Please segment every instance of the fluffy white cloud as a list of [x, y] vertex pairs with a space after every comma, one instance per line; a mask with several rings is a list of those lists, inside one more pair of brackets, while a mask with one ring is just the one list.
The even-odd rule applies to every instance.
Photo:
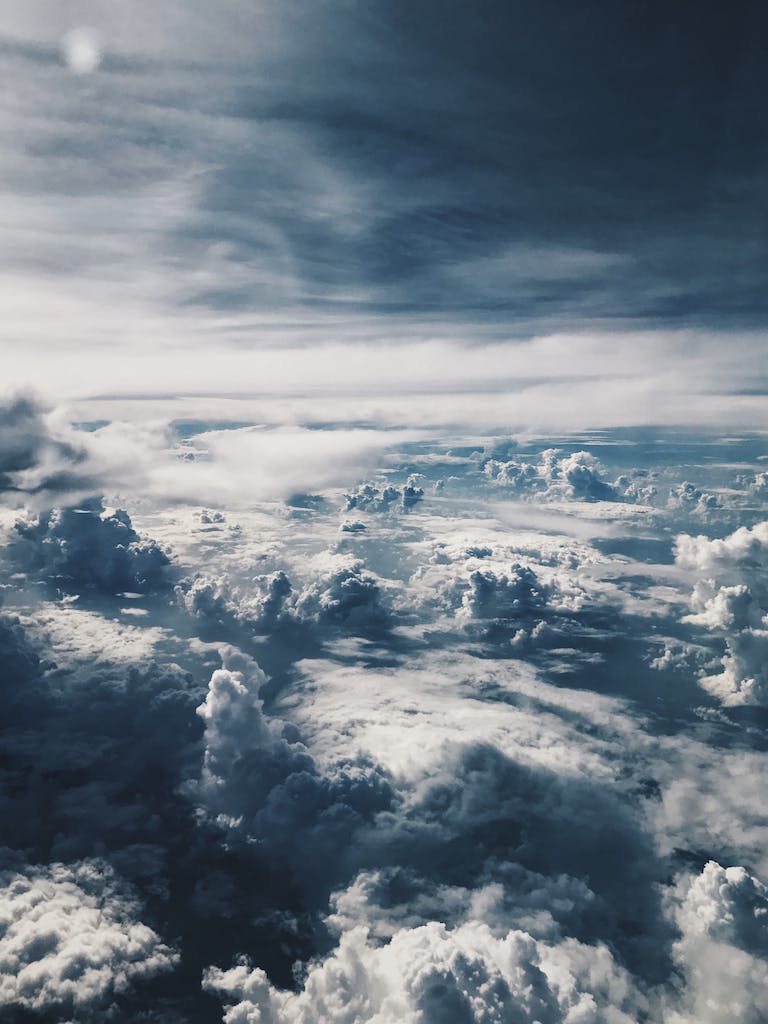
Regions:
[[525, 462], [514, 460], [502, 461], [494, 459], [489, 459], [484, 466], [484, 473], [491, 479], [500, 484], [506, 485], [523, 494], [542, 490], [545, 485], [542, 467], [530, 462]]
[[227, 971], [211, 967], [204, 976], [204, 987], [224, 1000], [226, 1024], [309, 1024], [319, 1019], [332, 1024], [506, 1024], [511, 1021], [521, 1024], [632, 1024], [647, 1005], [626, 974], [604, 946], [588, 947], [571, 940], [556, 946], [537, 943], [529, 934], [514, 930], [499, 938], [483, 922], [471, 921], [452, 929], [434, 921], [416, 928], [398, 930], [386, 945], [374, 944], [363, 926], [344, 933], [337, 949], [325, 959], [309, 965], [302, 992], [292, 993], [273, 988], [263, 971], [242, 961]]
[[684, 935], [689, 939], [703, 938], [738, 946], [755, 953], [768, 953], [768, 889], [742, 866], [724, 868], [712, 860], [705, 865], [701, 875], [691, 881], [677, 916]]
[[711, 629], [741, 629], [762, 624], [764, 614], [749, 587], [744, 584], [738, 584], [716, 588], [712, 580], [699, 580], [695, 585], [691, 598], [692, 614], [685, 617], [685, 621]]
[[762, 521], [751, 527], [742, 526], [723, 539], [711, 539], [703, 535], [694, 536], [683, 533], [676, 538], [675, 553], [677, 563], [685, 568], [695, 569], [704, 572], [718, 572], [762, 566], [768, 561], [768, 521]]
[[0, 872], [0, 1006], [42, 1010], [59, 1007], [77, 1010], [107, 1001], [115, 993], [124, 992], [133, 982], [171, 969], [179, 959], [176, 953], [161, 941], [155, 932], [137, 919], [140, 907], [128, 887], [116, 876], [108, 864], [98, 861], [84, 861], [70, 865], [35, 866]]
[[[335, 1024], [427, 1024], [504, 1024], [511, 1020], [525, 1024], [624, 1024], [652, 1018], [668, 1024], [718, 1024], [727, 1019], [760, 1024], [768, 1011], [768, 890], [742, 867], [724, 868], [710, 861], [699, 876], [685, 876], [666, 894], [667, 908], [680, 934], [671, 951], [679, 974], [666, 984], [644, 985], [617, 964], [606, 946], [553, 937], [535, 937], [525, 931], [494, 924], [494, 900], [504, 900], [498, 885], [470, 892], [443, 888], [423, 899], [411, 892], [401, 908], [371, 913], [370, 898], [382, 876], [361, 875], [349, 889], [335, 895], [330, 923], [341, 931], [339, 945], [331, 954], [308, 963], [300, 992], [288, 992], [272, 985], [264, 972], [243, 958], [229, 969], [213, 967], [205, 971], [203, 986], [223, 1000], [225, 1024], [306, 1024], [319, 1018]], [[454, 919], [453, 925], [435, 920], [419, 921], [419, 914], [437, 911]], [[573, 885], [559, 890], [566, 902], [577, 894]], [[557, 890], [549, 882], [550, 907]]]
[[305, 569], [304, 582], [295, 591], [286, 573], [281, 570], [253, 578], [247, 585], [233, 586], [225, 576], [199, 576], [178, 586], [177, 593], [183, 607], [206, 627], [221, 627], [225, 633], [235, 627], [249, 633], [268, 633], [281, 623], [322, 628], [331, 627], [362, 635], [383, 630], [391, 623], [382, 581], [366, 569], [362, 561], [348, 555], [325, 552], [315, 557]]
[[536, 628], [540, 640], [550, 625], [568, 630], [568, 619], [591, 603], [596, 607], [616, 598], [616, 590], [603, 581], [596, 583], [589, 579], [589, 565], [600, 560], [595, 550], [560, 538], [549, 538], [536, 544], [529, 534], [487, 529], [453, 534], [435, 534], [446, 538], [418, 546], [422, 557], [427, 556], [410, 578], [406, 589], [397, 594], [397, 604], [406, 617], [418, 619], [426, 630], [461, 627], [468, 635], [481, 634], [514, 641], [514, 634], [527, 643]]
[[768, 497], [768, 471], [763, 471], [754, 473], [754, 479], [750, 482], [749, 487], [750, 491], [757, 496], [762, 497]]

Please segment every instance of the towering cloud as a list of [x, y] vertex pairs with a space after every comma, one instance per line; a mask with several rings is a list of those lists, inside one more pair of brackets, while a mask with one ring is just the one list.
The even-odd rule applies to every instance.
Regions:
[[518, 563], [511, 566], [508, 574], [497, 575], [493, 571], [475, 570], [469, 575], [468, 586], [462, 596], [458, 617], [466, 621], [482, 620], [519, 622], [536, 610], [545, 607], [547, 592], [531, 569]]
[[359, 856], [353, 845], [353, 836], [379, 812], [391, 806], [393, 796], [387, 776], [362, 757], [341, 757], [322, 772], [288, 723], [266, 715], [260, 693], [267, 680], [257, 663], [233, 647], [222, 647], [223, 667], [212, 674], [205, 700], [196, 710], [205, 723], [203, 762], [200, 777], [187, 786], [190, 795], [231, 841], [255, 842], [266, 856], [270, 871], [285, 882], [304, 890], [309, 900], [327, 898], [329, 887]]

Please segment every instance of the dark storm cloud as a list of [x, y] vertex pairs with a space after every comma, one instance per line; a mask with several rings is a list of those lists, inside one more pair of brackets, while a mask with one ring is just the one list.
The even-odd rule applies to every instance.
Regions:
[[17, 617], [3, 613], [0, 617], [0, 660], [3, 666], [5, 675], [4, 680], [6, 686], [19, 682], [23, 683], [36, 676], [39, 668], [40, 658], [28, 642]]
[[152, 886], [163, 887], [163, 867], [146, 854], [167, 844], [167, 822], [182, 818], [174, 793], [184, 766], [193, 762], [200, 731], [194, 711], [200, 692], [191, 676], [176, 665], [148, 664], [110, 672], [102, 664], [92, 670], [85, 690], [69, 684], [66, 671], [48, 663], [45, 675], [39, 665], [35, 673], [12, 678], [13, 692], [3, 696], [14, 712], [2, 729], [3, 767], [0, 802], [4, 820], [16, 823], [3, 837], [4, 844], [22, 851], [32, 860], [69, 860], [124, 851], [121, 871]]
[[513, 623], [518, 624], [536, 612], [543, 613], [548, 599], [548, 588], [541, 585], [535, 574], [529, 567], [513, 563], [508, 573], [497, 574], [490, 570], [476, 570], [470, 573], [468, 579], [458, 581], [451, 595], [452, 603], [460, 602], [458, 616], [466, 623], [480, 621]]

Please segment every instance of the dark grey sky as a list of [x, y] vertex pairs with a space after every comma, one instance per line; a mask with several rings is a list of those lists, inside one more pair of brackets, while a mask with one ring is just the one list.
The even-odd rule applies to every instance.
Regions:
[[765, 9], [755, 4], [551, 3], [423, 3], [328, 5], [308, 25], [295, 26], [296, 47], [270, 65], [271, 86], [242, 77], [229, 109], [255, 125], [267, 120], [291, 125], [349, 182], [367, 187], [354, 213], [355, 229], [348, 238], [333, 219], [318, 224], [315, 215], [324, 197], [310, 186], [301, 196], [277, 169], [266, 170], [258, 149], [241, 151], [214, 177], [205, 200], [209, 213], [243, 214], [231, 237], [247, 259], [253, 250], [248, 211], [267, 194], [273, 203], [272, 215], [309, 287], [364, 288], [376, 309], [435, 310], [518, 317], [623, 317], [691, 323], [760, 320], [767, 309], [764, 283], [766, 126]]
[[[190, 1], [158, 14], [139, 3], [132, 18], [113, 4], [37, 22], [21, 15], [8, 24], [2, 53], [19, 86], [19, 110], [27, 115], [6, 173], [6, 189], [121, 201], [104, 223], [133, 250], [132, 235], [150, 235], [152, 254], [184, 284], [179, 302], [221, 309], [304, 308], [575, 325], [605, 318], [720, 327], [762, 325], [768, 306], [764, 277], [766, 257], [766, 7], [760, 3], [435, 2], [262, 4], [229, 2], [215, 11]], [[103, 53], [98, 71], [64, 80], [57, 33], [79, 18], [93, 25]], [[195, 171], [195, 195], [164, 224], [162, 215], [137, 220], [128, 195]], [[25, 244], [30, 262], [72, 267], [60, 237], [47, 248]], [[89, 244], [75, 254], [86, 264], [103, 256]], [[93, 210], [84, 208], [79, 226], [92, 227]]]

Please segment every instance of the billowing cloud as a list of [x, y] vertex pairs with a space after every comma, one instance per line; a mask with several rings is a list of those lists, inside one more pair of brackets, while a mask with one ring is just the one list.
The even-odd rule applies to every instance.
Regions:
[[466, 620], [521, 620], [545, 605], [547, 597], [546, 590], [539, 582], [535, 574], [529, 567], [514, 563], [507, 574], [498, 576], [492, 571], [475, 570], [469, 575], [468, 587], [462, 595], [458, 618]]
[[400, 487], [390, 484], [379, 485], [371, 483], [360, 484], [356, 489], [345, 495], [345, 512], [355, 510], [373, 512], [387, 511], [393, 508], [398, 508], [403, 511], [407, 511], [415, 506], [424, 497], [424, 490], [418, 483], [417, 478], [412, 476]]
[[330, 559], [314, 579], [305, 586], [296, 601], [295, 609], [299, 618], [360, 632], [379, 631], [386, 628], [390, 620], [384, 593], [378, 579], [366, 569], [362, 561], [344, 556]]
[[546, 500], [555, 500], [565, 498], [584, 501], [611, 501], [622, 500], [622, 494], [616, 486], [608, 483], [602, 477], [603, 469], [597, 459], [587, 451], [577, 451], [563, 457], [557, 449], [548, 449], [543, 452], [538, 462], [516, 460], [502, 461], [490, 458], [484, 465], [484, 474], [497, 483], [510, 487], [520, 495], [537, 495]]
[[755, 472], [753, 480], [749, 483], [749, 488], [754, 495], [761, 497], [768, 497], [768, 471]]
[[356, 1021], [362, 1024], [446, 1024], [459, 1021], [476, 1024], [499, 1024], [512, 1020], [525, 1024], [564, 1024], [581, 1020], [610, 1021], [614, 1024], [631, 1024], [645, 1008], [645, 1001], [605, 947], [589, 948], [574, 942], [555, 947], [539, 944], [524, 932], [512, 932], [497, 938], [485, 924], [471, 921], [452, 930], [437, 921], [416, 928], [399, 930], [385, 946], [372, 943], [365, 928], [355, 928], [343, 936], [337, 950], [323, 960], [310, 964], [300, 993], [281, 991], [271, 986], [264, 972], [244, 961], [227, 970], [212, 968], [205, 973], [204, 986], [224, 1001], [226, 1024], [273, 1021], [277, 1024], [306, 1024], [319, 1018], [332, 1024]]
[[262, 757], [266, 765], [271, 760], [290, 760], [290, 747], [282, 737], [280, 721], [266, 719], [259, 693], [267, 678], [252, 659], [233, 648], [224, 648], [222, 652], [223, 667], [212, 674], [205, 700], [196, 711], [205, 724], [204, 741], [204, 758], [198, 794], [206, 806], [227, 823], [238, 826], [246, 802], [258, 802], [269, 790], [269, 780], [265, 778], [257, 792], [252, 786], [259, 780], [253, 761]]
[[268, 633], [281, 625], [317, 629], [320, 634], [328, 628], [363, 634], [384, 631], [391, 622], [391, 614], [381, 582], [359, 559], [342, 554], [325, 553], [316, 557], [305, 569], [304, 579], [294, 587], [287, 574], [282, 570], [252, 578], [247, 584], [232, 585], [226, 577], [199, 576], [176, 587], [181, 604], [208, 632], [217, 626], [222, 637], [235, 630], [247, 633]]
[[274, 573], [253, 578], [246, 587], [232, 587], [225, 577], [198, 576], [179, 585], [176, 590], [182, 606], [196, 619], [209, 626], [215, 625], [227, 628], [235, 626], [258, 632], [267, 632], [292, 614], [289, 600], [293, 591], [290, 581], [283, 571], [279, 570]]
[[690, 513], [696, 513], [704, 515], [719, 507], [719, 501], [714, 494], [703, 491], [687, 480], [679, 485], [670, 489], [668, 500], [669, 507]]
[[598, 608], [610, 598], [605, 589], [595, 588], [584, 575], [582, 567], [600, 557], [590, 546], [570, 543], [564, 538], [536, 538], [529, 534], [518, 534], [513, 540], [507, 531], [496, 529], [474, 534], [457, 532], [427, 548], [428, 558], [410, 578], [407, 592], [398, 599], [405, 617], [418, 618], [426, 628], [462, 628], [469, 636], [478, 634], [514, 645], [526, 645], [543, 641], [548, 631], [555, 647], [574, 627], [574, 617]]
[[701, 686], [726, 705], [768, 705], [768, 629], [751, 629], [747, 628], [729, 635], [726, 640], [727, 649], [722, 659], [722, 671], [717, 674], [703, 674], [699, 680]]
[[695, 585], [691, 597], [692, 613], [685, 617], [685, 621], [714, 630], [739, 630], [752, 626], [757, 627], [762, 624], [764, 613], [749, 587], [744, 584], [717, 587], [712, 580], [700, 580]]
[[34, 574], [63, 590], [78, 592], [90, 589], [107, 594], [126, 592], [150, 592], [168, 586], [169, 555], [153, 540], [139, 536], [132, 526], [130, 517], [124, 510], [106, 511], [102, 499], [90, 499], [78, 507], [58, 508], [15, 524], [16, 537], [11, 546], [11, 555], [23, 571]]

